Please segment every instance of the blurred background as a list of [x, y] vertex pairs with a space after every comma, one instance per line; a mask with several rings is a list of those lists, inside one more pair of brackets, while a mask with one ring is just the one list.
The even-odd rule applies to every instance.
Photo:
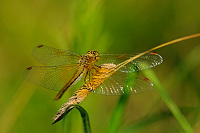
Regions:
[[[40, 133], [51, 132], [58, 133], [63, 132], [76, 133], [83, 132], [82, 122], [79, 112], [75, 109], [70, 112], [66, 117], [64, 121], [61, 121], [52, 126], [52, 118], [60, 107], [83, 83], [78, 83], [68, 90], [59, 101], [53, 100], [57, 92], [40, 87], [23, 80], [23, 72], [27, 67], [35, 65], [40, 65], [31, 55], [32, 50], [36, 45], [43, 44], [56, 48], [74, 51], [82, 55], [89, 50], [95, 50], [101, 53], [139, 53], [165, 42], [181, 37], [193, 34], [200, 32], [200, 0], [171, 0], [165, 1], [153, 0], [149, 1], [129, 0], [120, 1], [120, 0], [111, 1], [97, 0], [61, 0], [57, 1], [53, 0], [0, 0], [0, 106], [0, 133]], [[169, 95], [180, 109], [195, 132], [200, 132], [200, 117], [199, 113], [200, 97], [200, 38], [196, 38], [188, 40], [156, 50], [163, 58], [164, 62], [153, 69], [160, 81], [162, 83]], [[160, 132], [164, 133], [173, 132], [183, 132], [183, 130], [177, 121], [173, 116], [157, 92], [154, 90], [147, 93], [130, 95], [126, 104], [125, 109], [121, 123], [119, 127], [119, 132], [132, 132], [151, 133]], [[104, 133], [108, 128], [111, 116], [119, 99], [119, 96], [106, 96], [94, 94], [90, 94], [80, 105], [85, 108], [89, 115], [91, 124], [92, 133]], [[132, 130], [126, 130], [131, 128], [132, 126]]]

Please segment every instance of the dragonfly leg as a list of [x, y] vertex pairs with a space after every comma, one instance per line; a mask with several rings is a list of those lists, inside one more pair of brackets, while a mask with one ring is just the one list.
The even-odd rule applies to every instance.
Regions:
[[[91, 84], [86, 84], [84, 85], [71, 96], [73, 97], [70, 97], [68, 101], [60, 108], [53, 118], [55, 124], [55, 122], [57, 122], [62, 119], [63, 115], [68, 107], [71, 105], [75, 105], [81, 103], [87, 96], [92, 90], [91, 86], [89, 85]], [[72, 107], [68, 109], [73, 109], [73, 107]]]
[[85, 76], [84, 79], [84, 83], [87, 83], [87, 77], [89, 74], [88, 75], [89, 71], [87, 71]]
[[95, 68], [96, 72], [100, 72], [99, 71], [101, 68], [101, 66], [95, 65], [94, 70]]

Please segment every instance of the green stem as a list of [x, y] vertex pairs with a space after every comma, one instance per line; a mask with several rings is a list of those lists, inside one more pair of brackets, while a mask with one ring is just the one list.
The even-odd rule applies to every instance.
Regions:
[[[84, 133], [91, 133], [90, 123], [89, 120], [89, 116], [87, 112], [84, 108], [79, 105], [70, 105], [66, 110], [62, 117], [59, 119], [63, 119], [73, 108], [77, 108], [81, 115], [82, 121], [83, 123], [83, 127]], [[53, 124], [54, 124], [59, 121], [58, 119], [58, 121], [54, 121]]]
[[117, 104], [116, 108], [115, 108], [113, 113], [109, 124], [108, 123], [108, 127], [106, 133], [116, 133], [118, 131], [121, 121], [122, 117], [124, 113], [125, 105], [127, 104], [125, 104], [128, 98], [128, 95], [122, 95], [119, 100], [118, 104]]
[[142, 72], [148, 77], [149, 78], [150, 78], [153, 83], [155, 88], [163, 100], [178, 122], [184, 131], [184, 132], [189, 133], [193, 133], [193, 129], [192, 128], [184, 116], [174, 102], [167, 93], [164, 88], [155, 74], [152, 70], [146, 70]]

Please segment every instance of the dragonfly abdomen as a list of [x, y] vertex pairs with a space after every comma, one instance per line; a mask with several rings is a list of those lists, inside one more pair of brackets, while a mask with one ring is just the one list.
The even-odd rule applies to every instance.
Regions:
[[78, 68], [74, 75], [68, 83], [60, 90], [55, 99], [56, 100], [60, 99], [61, 97], [68, 88], [72, 86], [72, 85], [80, 79], [85, 71], [84, 67], [79, 67], [79, 70]]
[[[54, 122], [54, 123], [62, 119], [62, 117], [66, 110], [70, 105], [75, 105], [81, 103], [87, 96], [92, 90], [91, 84], [89, 83], [84, 85], [71, 96], [73, 97], [70, 97], [68, 101], [60, 108], [53, 118]], [[69, 110], [74, 108], [72, 107], [70, 108], [69, 109]]]

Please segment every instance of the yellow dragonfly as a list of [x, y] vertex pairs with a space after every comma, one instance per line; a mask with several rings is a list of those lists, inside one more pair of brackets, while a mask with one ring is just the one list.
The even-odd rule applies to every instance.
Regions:
[[[95, 93], [107, 95], [116, 95], [127, 94], [140, 93], [152, 90], [154, 85], [146, 78], [139, 77], [135, 77], [133, 85], [124, 87], [125, 81], [128, 74], [141, 70], [153, 67], [162, 63], [162, 57], [155, 53], [148, 53], [140, 57], [124, 66], [118, 71], [113, 74], [114, 75], [109, 75], [115, 68], [118, 64], [135, 56], [137, 54], [100, 54], [96, 51], [88, 51], [87, 54], [82, 56], [77, 53], [71, 51], [65, 50], [57, 49], [43, 45], [39, 45], [34, 48], [32, 54], [34, 58], [45, 66], [35, 66], [29, 67], [25, 70], [23, 78], [37, 85], [42, 86], [49, 89], [56, 90], [60, 90], [55, 99], [58, 100], [63, 94], [63, 93], [80, 79], [83, 79], [87, 88], [91, 88], [91, 91]], [[138, 65], [141, 63], [145, 63], [147, 65]], [[108, 78], [104, 81], [105, 77]], [[87, 86], [90, 85], [90, 87]]]
[[[135, 56], [137, 54], [100, 54], [96, 51], [88, 51], [87, 54], [82, 56], [77, 53], [71, 51], [65, 50], [57, 49], [43, 45], [39, 45], [32, 50], [33, 57], [41, 63], [46, 66], [35, 66], [29, 67], [25, 70], [24, 74], [24, 78], [29, 81], [37, 85], [42, 86], [49, 89], [56, 90], [61, 90], [58, 94], [55, 99], [58, 100], [69, 87], [76, 83], [79, 79], [83, 77], [85, 83], [89, 83], [94, 75], [102, 68], [108, 67], [113, 67], [122, 62]], [[137, 71], [153, 67], [162, 63], [162, 57], [155, 53], [148, 53], [124, 66], [117, 72], [108, 78], [99, 88], [99, 89], [94, 91], [94, 93], [109, 95], [119, 95], [127, 93], [129, 94], [134, 93], [139, 93], [147, 91], [152, 89], [153, 84], [149, 82], [146, 78], [137, 77], [134, 86], [130, 86], [128, 90], [124, 91], [123, 86], [125, 82], [126, 77], [128, 73]], [[145, 66], [139, 66], [140, 63], [145, 63]], [[133, 69], [132, 64], [134, 67]]]
[[[54, 123], [60, 120], [64, 114], [67, 108], [71, 105], [78, 104], [84, 100], [90, 92], [107, 95], [116, 95], [129, 94], [142, 93], [153, 89], [153, 84], [146, 78], [135, 75], [131, 77], [129, 75], [138, 71], [146, 69], [151, 68], [162, 63], [163, 60], [161, 56], [158, 54], [151, 52], [152, 51], [165, 46], [184, 40], [200, 36], [200, 34], [194, 34], [165, 43], [139, 54], [100, 54], [96, 51], [88, 51], [87, 54], [82, 56], [77, 53], [71, 51], [52, 48], [44, 45], [40, 45], [34, 48], [32, 53], [34, 58], [45, 66], [37, 66], [29, 67], [25, 70], [24, 74], [24, 78], [29, 81], [40, 86], [50, 89], [56, 90], [60, 90], [55, 99], [57, 100], [60, 99], [64, 92], [74, 84], [81, 78], [84, 80], [85, 84], [77, 90], [61, 108], [57, 112], [53, 119]], [[129, 81], [132, 80], [131, 84], [126, 84], [127, 76]]]

